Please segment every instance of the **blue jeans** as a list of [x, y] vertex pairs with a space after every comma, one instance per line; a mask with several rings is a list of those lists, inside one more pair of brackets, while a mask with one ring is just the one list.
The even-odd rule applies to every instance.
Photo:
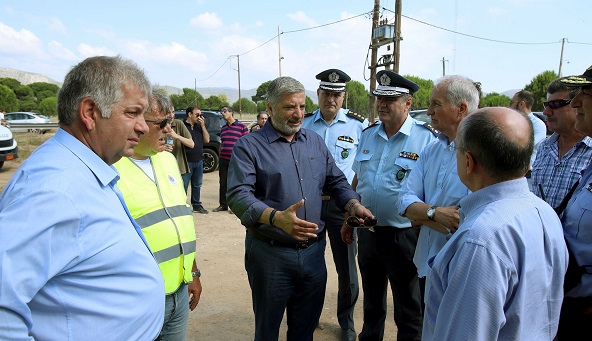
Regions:
[[182, 284], [175, 292], [165, 296], [165, 306], [164, 323], [157, 341], [186, 341], [189, 313], [189, 301], [188, 288], [187, 284]]
[[191, 203], [193, 207], [197, 206], [202, 204], [200, 199], [200, 195], [203, 178], [203, 160], [197, 162], [188, 162], [189, 168], [189, 172], [182, 175], [183, 180], [184, 184], [184, 188], [187, 189], [190, 181], [191, 183]]
[[313, 334], [320, 318], [324, 301], [327, 277], [327, 273], [324, 255], [326, 243], [326, 239], [317, 242], [305, 249], [298, 250], [286, 247], [278, 247], [254, 238], [248, 232], [245, 243], [245, 264], [252, 293], [253, 308], [255, 315], [255, 341], [262, 340], [278, 340], [280, 325], [286, 310], [288, 327], [287, 336], [287, 341], [313, 341]]

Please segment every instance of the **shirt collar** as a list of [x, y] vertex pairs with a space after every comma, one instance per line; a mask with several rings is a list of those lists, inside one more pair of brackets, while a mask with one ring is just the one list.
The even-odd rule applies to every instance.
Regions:
[[[266, 135], [267, 139], [270, 144], [276, 141], [282, 139], [280, 140], [286, 141], [285, 137], [279, 132], [275, 128], [271, 122], [272, 118], [269, 116], [268, 122], [269, 124], [266, 123], [260, 130]], [[294, 136], [293, 141], [301, 139], [306, 139], [306, 135], [307, 133], [306, 129], [301, 128]]]
[[[339, 121], [346, 122], [347, 120], [346, 114], [345, 113], [345, 109], [341, 108], [340, 108], [334, 120], [335, 121]], [[318, 109], [313, 112], [313, 121], [316, 122], [320, 120], [324, 120], [324, 118], [322, 116], [320, 109]]]
[[75, 155], [91, 170], [98, 180], [103, 186], [106, 186], [115, 180], [116, 182], [119, 178], [119, 175], [113, 166], [108, 165], [96, 154], [79, 140], [64, 130], [59, 127], [54, 137], [56, 141], [68, 149]]
[[[408, 114], [403, 124], [399, 130], [394, 136], [398, 135], [400, 133], [409, 136], [411, 135], [411, 131], [415, 120]], [[384, 127], [383, 122], [380, 122], [380, 125], [378, 134], [386, 140], [388, 140]]]
[[523, 177], [518, 179], [510, 180], [491, 185], [469, 194], [467, 196], [460, 200], [460, 205], [463, 215], [465, 216], [469, 215], [483, 205], [497, 201], [506, 198], [528, 195], [530, 192], [526, 178]]

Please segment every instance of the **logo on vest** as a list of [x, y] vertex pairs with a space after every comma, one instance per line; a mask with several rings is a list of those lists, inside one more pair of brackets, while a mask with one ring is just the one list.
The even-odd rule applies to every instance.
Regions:
[[175, 180], [174, 176], [169, 174], [168, 177], [169, 181], [172, 185], [176, 185], [177, 183], [176, 178]]

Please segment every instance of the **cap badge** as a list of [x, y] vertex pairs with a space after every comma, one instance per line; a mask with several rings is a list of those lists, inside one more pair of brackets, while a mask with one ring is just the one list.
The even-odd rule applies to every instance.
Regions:
[[339, 75], [337, 73], [333, 72], [332, 73], [328, 75], [328, 78], [330, 82], [337, 82], [339, 79]]
[[390, 77], [386, 75], [386, 73], [381, 76], [383, 77], [380, 77], [380, 85], [390, 85], [391, 83], [391, 79]]

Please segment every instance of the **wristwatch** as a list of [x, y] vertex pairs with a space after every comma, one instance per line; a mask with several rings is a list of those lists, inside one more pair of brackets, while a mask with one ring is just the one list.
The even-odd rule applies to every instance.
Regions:
[[435, 213], [435, 208], [436, 210], [437, 206], [431, 206], [426, 212], [427, 216], [431, 221], [435, 221], [434, 217]]
[[192, 277], [201, 277], [201, 273], [199, 269], [195, 270], [197, 271], [192, 271]]

